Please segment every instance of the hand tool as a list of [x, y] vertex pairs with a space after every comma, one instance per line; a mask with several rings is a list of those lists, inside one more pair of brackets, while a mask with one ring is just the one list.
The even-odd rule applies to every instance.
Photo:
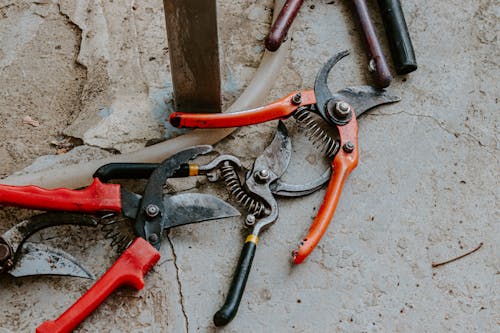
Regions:
[[43, 229], [60, 225], [97, 226], [99, 220], [95, 217], [76, 214], [62, 213], [44, 213], [32, 217], [19, 223], [0, 236], [0, 273], [5, 272], [15, 277], [35, 275], [57, 275], [72, 276], [86, 278], [93, 278], [93, 275], [89, 272], [72, 256], [65, 252], [40, 243], [33, 243], [26, 241], [30, 236]]
[[[149, 175], [145, 190], [142, 196], [126, 190], [117, 184], [106, 184], [96, 177], [90, 186], [82, 190], [56, 189], [50, 190], [32, 186], [18, 186], [0, 185], [0, 204], [43, 210], [61, 211], [66, 213], [49, 213], [36, 216], [27, 222], [17, 225], [2, 236], [0, 250], [3, 254], [1, 264], [2, 272], [18, 267], [20, 263], [30, 263], [26, 260], [21, 260], [23, 244], [27, 238], [37, 231], [47, 227], [65, 224], [85, 225], [96, 226], [97, 220], [86, 215], [112, 212], [134, 220], [134, 233], [147, 241], [136, 240], [120, 257], [105, 275], [69, 310], [56, 322], [47, 322], [38, 329], [42, 332], [67, 332], [75, 327], [117, 287], [124, 284], [129, 284], [137, 288], [143, 286], [142, 277], [159, 258], [159, 250], [164, 230], [185, 224], [240, 215], [232, 206], [217, 198], [206, 194], [186, 193], [171, 195], [163, 193], [163, 186], [169, 177], [185, 175], [190, 170], [178, 169], [199, 154], [206, 154], [213, 149], [209, 146], [198, 146], [179, 152], [157, 166]], [[37, 252], [30, 251], [40, 255], [39, 261], [47, 260], [56, 261], [68, 258], [66, 254], [61, 255], [38, 248]], [[36, 274], [37, 266], [24, 264], [24, 275]], [[45, 268], [44, 274], [62, 274], [63, 270], [55, 265], [53, 270]], [[133, 176], [127, 171], [115, 170], [115, 176], [123, 174], [124, 178]], [[85, 275], [80, 271], [72, 275]], [[67, 214], [70, 213], [86, 213], [82, 214]]]
[[[250, 271], [260, 232], [278, 219], [278, 205], [273, 196], [297, 197], [309, 194], [317, 190], [327, 183], [330, 177], [330, 169], [314, 180], [303, 184], [291, 184], [284, 182], [281, 178], [288, 166], [291, 154], [291, 141], [285, 125], [280, 121], [273, 141], [254, 162], [251, 170], [246, 169], [238, 158], [232, 155], [221, 155], [205, 165], [201, 165], [191, 163], [181, 165], [178, 171], [184, 175], [206, 175], [210, 182], [224, 181], [233, 199], [235, 200], [249, 212], [245, 220], [246, 226], [252, 228], [251, 234], [246, 238], [231, 286], [224, 305], [214, 316], [214, 322], [216, 326], [226, 325], [233, 319], [237, 312]], [[148, 177], [151, 172], [157, 168], [158, 164], [139, 163], [131, 164], [110, 164], [98, 170], [94, 175], [101, 179], [108, 179], [115, 178], [117, 168], [123, 173]]]
[[250, 271], [261, 231], [277, 221], [279, 214], [278, 206], [271, 189], [271, 184], [277, 181], [285, 172], [289, 165], [291, 153], [291, 142], [285, 125], [280, 121], [275, 137], [272, 142], [254, 162], [251, 171], [246, 173], [244, 187], [240, 187], [240, 181], [231, 163], [224, 163], [222, 170], [222, 176], [234, 196], [248, 207], [250, 212], [246, 219], [246, 225], [252, 227], [252, 232], [246, 237], [236, 269], [224, 305], [214, 316], [214, 325], [223, 326], [230, 322], [236, 314], [243, 294]]
[[[366, 111], [379, 105], [399, 101], [399, 97], [393, 96], [385, 91], [369, 86], [362, 86], [346, 88], [332, 94], [327, 85], [328, 74], [335, 64], [350, 53], [344, 51], [329, 59], [319, 72], [315, 81], [314, 90], [306, 90], [294, 92], [279, 100], [262, 107], [234, 113], [213, 115], [173, 113], [170, 118], [171, 125], [178, 127], [214, 128], [246, 126], [277, 119], [285, 119], [291, 116], [302, 126], [306, 129], [306, 133], [313, 142], [322, 148], [326, 156], [331, 159], [332, 176], [329, 182], [323, 203], [318, 212], [307, 235], [300, 243], [299, 249], [293, 252], [294, 263], [299, 264], [310, 254], [320, 240], [334, 214], [346, 178], [357, 165], [358, 161], [358, 135], [357, 118]], [[326, 123], [336, 128], [341, 140], [335, 140], [322, 129], [313, 117], [313, 113], [320, 116]]]
[[375, 84], [380, 88], [385, 88], [389, 86], [392, 79], [388, 65], [375, 31], [375, 29], [369, 14], [366, 2], [366, 0], [352, 0], [361, 25], [368, 47], [368, 51], [370, 59], [369, 68], [375, 75]]
[[382, 18], [388, 40], [392, 58], [395, 68], [397, 74], [407, 74], [417, 69], [417, 64], [415, 55], [402, 8], [399, 0], [378, 0], [379, 7], [382, 15]]

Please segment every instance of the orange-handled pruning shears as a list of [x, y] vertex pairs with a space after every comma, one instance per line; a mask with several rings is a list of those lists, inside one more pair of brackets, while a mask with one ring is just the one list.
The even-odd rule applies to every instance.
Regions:
[[[173, 113], [170, 118], [171, 124], [176, 127], [203, 128], [214, 128], [237, 127], [255, 124], [278, 119], [285, 119], [292, 116], [300, 123], [306, 126], [309, 136], [323, 145], [326, 155], [332, 159], [332, 175], [323, 202], [316, 216], [306, 237], [301, 241], [298, 249], [293, 252], [294, 263], [298, 264], [304, 261], [316, 246], [325, 232], [335, 212], [345, 180], [358, 163], [358, 133], [357, 118], [366, 111], [378, 105], [399, 101], [399, 97], [393, 96], [383, 90], [368, 86], [362, 86], [346, 88], [332, 94], [327, 85], [327, 80], [329, 72], [338, 61], [349, 54], [347, 50], [331, 58], [322, 68], [316, 77], [314, 90], [306, 90], [292, 93], [281, 99], [262, 107], [234, 113], [218, 114], [211, 114]], [[318, 114], [323, 120], [337, 128], [341, 140], [335, 141], [319, 127], [311, 116], [310, 111]]]

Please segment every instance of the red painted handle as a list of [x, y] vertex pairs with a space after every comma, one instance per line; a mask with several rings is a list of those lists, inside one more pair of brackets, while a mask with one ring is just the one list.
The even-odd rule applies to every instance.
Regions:
[[170, 123], [174, 126], [180, 128], [186, 127], [191, 128], [221, 128], [238, 127], [262, 123], [272, 120], [285, 119], [292, 115], [298, 107], [316, 103], [315, 93], [311, 90], [301, 92], [301, 98], [294, 103], [292, 99], [297, 93], [296, 91], [283, 98], [265, 106], [240, 112], [230, 113], [208, 114], [199, 114], [175, 112], [170, 117]]
[[326, 231], [335, 212], [343, 187], [348, 176], [358, 163], [357, 123], [353, 111], [353, 117], [348, 124], [341, 126], [337, 126], [340, 136], [342, 146], [348, 142], [352, 143], [354, 148], [351, 152], [347, 152], [342, 149], [336, 155], [332, 163], [332, 177], [327, 188], [325, 197], [316, 217], [313, 222], [306, 237], [304, 237], [300, 244], [298, 249], [293, 252], [293, 259], [295, 264], [300, 264], [307, 258], [317, 245]]
[[37, 333], [63, 333], [70, 332], [74, 329], [91, 313], [117, 288], [124, 285], [129, 285], [139, 290], [144, 287], [144, 282], [143, 277], [160, 258], [159, 252], [145, 240], [141, 238], [137, 238], [104, 275], [75, 303], [55, 321], [47, 321], [41, 324], [36, 330]]
[[92, 184], [86, 188], [81, 190], [72, 190], [63, 188], [55, 189], [46, 189], [35, 186], [18, 186], [4, 185], [0, 184], [0, 205], [21, 207], [25, 208], [42, 210], [55, 211], [77, 212], [84, 213], [111, 212], [121, 213], [121, 200], [120, 185], [116, 184], [103, 184], [96, 177]]

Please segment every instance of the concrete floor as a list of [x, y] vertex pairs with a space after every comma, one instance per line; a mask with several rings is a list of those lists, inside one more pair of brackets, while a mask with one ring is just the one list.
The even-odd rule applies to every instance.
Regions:
[[[80, 332], [496, 332], [500, 323], [499, 280], [498, 92], [499, 24], [500, 7], [496, 1], [406, 1], [402, 2], [419, 63], [418, 71], [395, 79], [389, 90], [402, 97], [401, 102], [374, 110], [359, 119], [360, 164], [347, 181], [334, 219], [320, 245], [303, 265], [292, 267], [289, 254], [305, 234], [321, 202], [324, 190], [300, 199], [280, 199], [280, 220], [262, 234], [254, 264], [237, 317], [224, 329], [215, 329], [210, 318], [223, 302], [246, 233], [239, 218], [184, 227], [171, 231], [161, 250], [162, 258], [146, 278], [146, 287], [140, 292], [124, 288], [113, 295], [78, 328]], [[1, 174], [5, 176], [29, 166], [31, 171], [55, 163], [70, 163], [138, 149], [148, 141], [172, 135], [166, 124], [165, 98], [171, 91], [161, 0], [108, 2], [71, 0], [23, 1], [1, 0], [0, 5], [0, 138]], [[341, 1], [306, 1], [294, 25], [290, 55], [266, 100], [271, 101], [299, 88], [311, 88], [322, 62], [335, 53], [348, 48], [352, 55], [336, 67], [331, 78], [331, 89], [370, 83], [363, 43], [349, 7]], [[224, 100], [228, 104], [239, 95], [257, 67], [263, 50], [262, 41], [269, 26], [272, 0], [219, 2]], [[0, 332], [30, 332], [45, 320], [56, 318], [92, 285], [92, 281], [70, 278], [44, 277], [14, 279], [0, 276]], [[38, 238], [71, 252], [99, 277], [117, 256], [103, 234], [71, 228], [45, 231]], [[216, 151], [239, 156], [248, 167], [272, 138], [275, 122], [240, 129], [215, 147]], [[312, 170], [319, 174], [325, 165], [291, 121], [286, 122], [293, 136], [294, 152], [287, 180], [298, 183]], [[29, 215], [29, 211], [7, 208], [0, 211], [0, 233]], [[221, 187], [191, 180], [173, 187], [213, 193], [227, 200], [229, 194]], [[437, 269], [430, 264], [453, 258], [482, 244], [480, 251]], [[76, 148], [68, 152], [50, 143], [68, 137]], [[22, 122], [26, 115], [39, 122], [37, 127]], [[378, 15], [374, 15], [380, 37], [384, 37]]]

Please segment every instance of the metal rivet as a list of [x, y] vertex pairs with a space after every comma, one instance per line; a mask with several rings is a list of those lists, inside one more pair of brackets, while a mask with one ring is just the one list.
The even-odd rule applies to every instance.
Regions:
[[159, 239], [158, 235], [155, 233], [151, 234], [148, 238], [148, 239], [150, 243], [157, 243]]
[[291, 102], [293, 103], [291, 104], [297, 105], [301, 104], [302, 100], [301, 95], [301, 93], [299, 92], [297, 93], [293, 96]]
[[145, 211], [148, 216], [152, 218], [157, 216], [159, 214], [160, 210], [158, 206], [153, 204], [149, 204], [145, 209]]
[[342, 147], [342, 148], [346, 153], [350, 153], [355, 149], [355, 145], [350, 141], [346, 142]]
[[255, 224], [256, 219], [254, 215], [252, 214], [248, 214], [246, 218], [245, 223], [247, 226], [251, 226]]
[[376, 63], [375, 59], [371, 59], [369, 62], [368, 67], [369, 72], [375, 72], [377, 69]]
[[263, 169], [258, 171], [255, 173], [255, 178], [256, 180], [261, 182], [265, 182], [269, 179], [270, 175], [268, 170], [267, 169]]

